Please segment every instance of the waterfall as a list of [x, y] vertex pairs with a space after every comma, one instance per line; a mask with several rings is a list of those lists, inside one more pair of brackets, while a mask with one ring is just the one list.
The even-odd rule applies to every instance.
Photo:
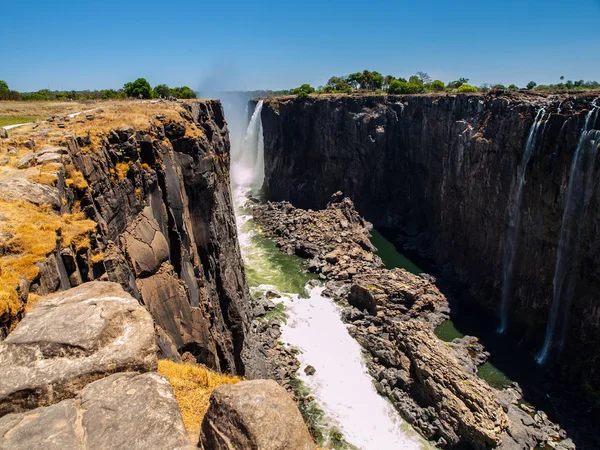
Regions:
[[[591, 198], [594, 185], [596, 156], [600, 142], [600, 131], [594, 129], [600, 108], [594, 104], [593, 109], [589, 111], [571, 164], [569, 179], [564, 201], [564, 206], [553, 281], [553, 296], [546, 331], [545, 341], [542, 348], [536, 358], [537, 362], [541, 364], [545, 363], [553, 347], [558, 344], [562, 351], [566, 336], [569, 312], [574, 289], [574, 281], [579, 253], [585, 216]], [[557, 329], [560, 325], [560, 332], [557, 340]]]
[[503, 280], [500, 317], [501, 321], [498, 333], [505, 333], [508, 323], [508, 309], [511, 299], [513, 279], [513, 267], [518, 248], [519, 234], [521, 219], [523, 195], [523, 191], [527, 166], [535, 148], [538, 136], [538, 131], [543, 120], [545, 109], [541, 108], [537, 113], [530, 130], [517, 179], [516, 193], [510, 210], [509, 223], [504, 251]]
[[239, 187], [249, 188], [250, 194], [257, 196], [260, 192], [264, 179], [264, 143], [261, 113], [263, 105], [262, 99], [256, 106], [246, 130], [246, 132], [241, 142], [234, 142], [232, 146], [232, 180], [234, 188]]

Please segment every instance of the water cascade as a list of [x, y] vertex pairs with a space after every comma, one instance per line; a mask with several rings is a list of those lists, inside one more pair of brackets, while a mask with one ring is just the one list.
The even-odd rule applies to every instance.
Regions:
[[[536, 358], [539, 364], [545, 363], [553, 347], [557, 345], [562, 349], [564, 345], [570, 307], [574, 289], [574, 277], [576, 273], [577, 261], [582, 237], [584, 220], [594, 186], [596, 156], [600, 142], [600, 131], [594, 129], [600, 107], [594, 105], [593, 109], [588, 113], [577, 147], [572, 160], [567, 188], [564, 201], [564, 206], [553, 281], [553, 297], [547, 325], [545, 340], [542, 348]], [[557, 340], [557, 330], [560, 325], [560, 332]]]
[[256, 196], [259, 194], [264, 178], [264, 147], [263, 132], [261, 116], [263, 101], [261, 100], [257, 104], [241, 142], [232, 139], [232, 165], [231, 169], [233, 182], [235, 187], [243, 187], [248, 188], [251, 194]]
[[239, 241], [252, 295], [270, 290], [278, 293], [288, 319], [282, 326], [281, 340], [287, 345], [300, 349], [299, 360], [303, 369], [310, 364], [316, 369], [315, 375], [307, 376], [301, 369], [298, 375], [325, 414], [327, 426], [338, 428], [346, 442], [362, 450], [420, 449], [430, 446], [399, 415], [387, 401], [379, 396], [368, 373], [360, 345], [349, 335], [346, 325], [342, 322], [338, 308], [333, 300], [322, 295], [323, 287], [310, 285], [307, 274], [303, 273], [293, 256], [285, 255], [269, 241], [261, 236], [261, 232], [252, 221], [251, 212], [246, 208], [247, 196], [257, 194], [264, 179], [262, 126], [260, 116], [262, 102], [258, 102], [242, 141], [232, 145], [232, 179]]
[[517, 184], [515, 196], [510, 209], [509, 223], [504, 252], [503, 281], [500, 318], [501, 322], [497, 332], [504, 333], [508, 324], [509, 306], [512, 292], [513, 276], [513, 266], [518, 247], [523, 197], [523, 191], [527, 166], [535, 148], [538, 138], [540, 126], [542, 124], [545, 111], [542, 107], [536, 115], [530, 130], [517, 179]]

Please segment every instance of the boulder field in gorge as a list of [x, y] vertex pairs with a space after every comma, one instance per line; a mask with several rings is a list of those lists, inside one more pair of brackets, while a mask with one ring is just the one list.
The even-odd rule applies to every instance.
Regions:
[[[529, 352], [539, 351], [543, 342], [553, 297], [553, 283], [562, 218], [571, 164], [586, 117], [597, 94], [591, 93], [550, 95], [535, 93], [496, 91], [490, 94], [386, 96], [317, 96], [304, 99], [286, 97], [265, 99], [261, 114], [264, 133], [265, 179], [263, 188], [266, 200], [289, 201], [297, 207], [318, 209], [325, 207], [334, 192], [341, 190], [353, 200], [359, 212], [378, 227], [390, 227], [402, 234], [402, 244], [431, 258], [440, 269], [467, 284], [476, 301], [497, 315], [500, 309], [508, 228], [527, 139], [535, 117], [540, 108], [545, 108], [534, 149], [526, 169], [513, 275], [508, 331], [520, 340], [525, 337]], [[572, 262], [576, 284], [569, 313], [565, 345], [553, 373], [567, 383], [581, 386], [592, 407], [600, 396], [600, 303], [600, 190], [594, 188], [583, 224], [580, 257]], [[558, 353], [555, 347], [549, 362], [554, 363]], [[599, 164], [591, 178], [598, 179]]]
[[308, 270], [317, 274], [325, 283], [325, 293], [337, 301], [350, 332], [370, 355], [367, 364], [379, 392], [388, 398], [403, 417], [428, 439], [435, 440], [440, 447], [452, 447], [517, 449], [548, 445], [564, 449], [575, 448], [561, 428], [549, 421], [544, 413], [522, 404], [522, 393], [516, 384], [502, 391], [497, 390], [478, 377], [476, 367], [488, 358], [476, 338], [466, 337], [447, 344], [435, 336], [432, 330], [448, 316], [448, 302], [434, 284], [435, 279], [427, 274], [414, 275], [403, 269], [385, 269], [369, 239], [370, 224], [359, 215], [350, 199], [336, 193], [324, 210], [299, 210], [286, 201], [252, 205], [254, 221], [260, 226], [265, 236], [273, 239], [283, 252], [303, 257]]
[[[6, 155], [0, 168], [0, 200], [52, 218], [69, 222], [56, 227], [56, 249], [38, 257], [15, 282], [12, 303], [0, 305], [0, 339], [22, 318], [28, 302], [47, 294], [95, 280], [115, 281], [148, 309], [156, 325], [156, 339], [161, 357], [178, 360], [185, 351], [210, 368], [251, 377], [265, 376], [263, 357], [255, 351], [248, 318], [249, 295], [239, 250], [229, 185], [230, 148], [228, 130], [220, 103], [213, 100], [184, 102], [127, 102], [108, 104], [88, 117], [76, 116], [58, 128], [56, 119], [17, 129], [0, 142], [0, 152]], [[11, 258], [19, 238], [18, 223], [0, 235], [0, 257]], [[84, 217], [83, 224], [92, 224], [90, 232], [66, 242], [64, 230], [74, 218]], [[25, 264], [32, 257], [26, 253], [19, 256]]]

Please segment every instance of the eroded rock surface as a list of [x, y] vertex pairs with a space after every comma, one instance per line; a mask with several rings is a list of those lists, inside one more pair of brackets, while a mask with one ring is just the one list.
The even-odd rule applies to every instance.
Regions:
[[[435, 285], [435, 278], [426, 274], [414, 275], [403, 269], [386, 270], [369, 241], [370, 224], [359, 216], [350, 200], [336, 192], [326, 209], [314, 211], [298, 209], [286, 202], [253, 205], [253, 216], [267, 237], [271, 237], [284, 252], [304, 256], [307, 269], [326, 281], [324, 293], [336, 299], [341, 307], [344, 320], [351, 324], [348, 330], [371, 356], [367, 364], [380, 393], [388, 398], [405, 419], [430, 440], [435, 440], [440, 447], [497, 448], [507, 449], [530, 448], [540, 445], [570, 445], [565, 432], [549, 421], [523, 421], [519, 403], [523, 393], [511, 387], [511, 402], [507, 401], [505, 391], [498, 391], [476, 376], [477, 365], [484, 363], [488, 356], [475, 337], [466, 337], [448, 344], [435, 337], [433, 329], [449, 316], [448, 302]], [[543, 413], [533, 409], [541, 418]]]
[[150, 449], [189, 450], [193, 447], [190, 443], [170, 385], [167, 379], [155, 373], [118, 373], [88, 384], [75, 398], [62, 401], [53, 405], [18, 414], [8, 414], [0, 419], [0, 449], [27, 450], [36, 448], [48, 450], [121, 449]]
[[314, 450], [315, 446], [296, 405], [287, 392], [274, 381], [270, 380], [242, 381], [234, 385], [224, 385], [215, 389], [211, 396], [209, 408], [203, 420], [199, 445], [206, 450]]
[[116, 372], [131, 371], [156, 371], [157, 363], [153, 321], [147, 310], [115, 283], [101, 282], [90, 282], [73, 289], [44, 297], [0, 345], [0, 415], [21, 411], [55, 403], [66, 398], [74, 397], [83, 387], [93, 381]]

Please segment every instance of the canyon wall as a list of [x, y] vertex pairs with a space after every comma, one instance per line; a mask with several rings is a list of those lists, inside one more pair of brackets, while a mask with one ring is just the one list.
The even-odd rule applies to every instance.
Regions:
[[[27, 166], [41, 167], [40, 155], [55, 154], [57, 182], [50, 186], [42, 186], [58, 200], [48, 214], [61, 215], [73, 213], [82, 214], [98, 224], [85, 245], [58, 245], [56, 252], [37, 264], [38, 275], [21, 283], [17, 291], [24, 307], [31, 298], [94, 280], [115, 281], [148, 309], [154, 320], [158, 346], [161, 357], [179, 360], [182, 353], [189, 352], [200, 362], [211, 368], [239, 374], [254, 373], [245, 365], [245, 360], [258, 367], [250, 338], [247, 305], [249, 296], [238, 245], [229, 182], [229, 135], [222, 108], [218, 101], [195, 101], [181, 104], [128, 104], [116, 107], [115, 111], [108, 107], [83, 120], [74, 119], [57, 127], [64, 119], [46, 121], [26, 135], [32, 152], [22, 158], [30, 158], [10, 179], [38, 187], [25, 177]], [[2, 314], [5, 334], [23, 315], [20, 309], [16, 314]], [[20, 137], [14, 136], [6, 145], [16, 153], [21, 151]], [[51, 148], [44, 144], [51, 140], [60, 143]], [[139, 115], [148, 116], [140, 124]], [[86, 133], [79, 131], [84, 127], [92, 130]], [[121, 125], [112, 129], [112, 123]]]
[[[305, 99], [277, 98], [265, 100], [262, 115], [264, 134], [266, 179], [263, 188], [267, 200], [286, 200], [301, 208], [324, 208], [334, 191], [340, 190], [353, 199], [360, 213], [377, 226], [391, 227], [402, 232], [410, 245], [428, 253], [439, 267], [468, 283], [478, 302], [497, 313], [500, 307], [508, 229], [526, 144], [534, 118], [542, 106], [545, 110], [531, 158], [526, 168], [515, 251], [509, 309], [509, 332], [527, 336], [537, 349], [542, 345], [553, 295], [553, 281], [566, 191], [572, 161], [593, 97], [585, 94], [577, 97], [498, 93], [491, 95], [345, 96], [323, 96]], [[596, 186], [598, 163], [591, 177], [594, 188], [583, 224], [580, 257], [572, 260], [575, 288], [568, 317], [568, 331], [561, 361], [569, 361], [571, 374], [593, 391], [600, 391], [600, 299], [600, 195]]]

